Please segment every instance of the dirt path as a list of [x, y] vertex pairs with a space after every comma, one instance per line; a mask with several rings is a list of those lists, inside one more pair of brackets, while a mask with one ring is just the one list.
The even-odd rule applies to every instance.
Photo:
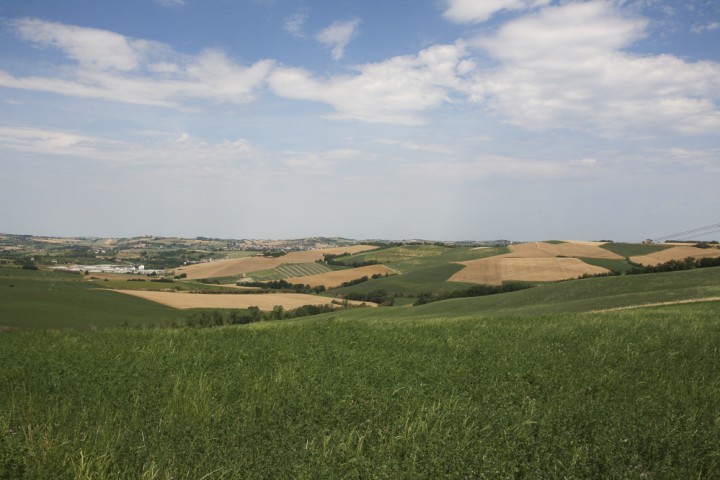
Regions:
[[617, 311], [649, 307], [664, 306], [684, 304], [697, 303], [720, 301], [720, 297], [704, 297], [706, 298], [690, 299], [673, 301], [642, 304], [619, 307], [611, 308], [607, 309], [593, 310], [589, 313], [600, 313]]

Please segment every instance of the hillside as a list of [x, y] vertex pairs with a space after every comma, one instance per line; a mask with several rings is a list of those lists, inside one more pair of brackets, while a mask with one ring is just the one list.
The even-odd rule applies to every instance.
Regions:
[[[720, 393], [716, 379], [720, 331], [717, 327], [718, 304], [700, 304], [595, 314], [520, 315], [497, 318], [483, 315], [470, 299], [413, 309], [392, 308], [375, 317], [363, 310], [302, 320], [205, 329], [120, 330], [82, 333], [37, 333], [0, 335], [0, 391], [0, 473], [5, 478], [388, 478], [716, 478], [720, 473], [720, 439], [716, 426]], [[450, 304], [449, 314], [439, 313]]]

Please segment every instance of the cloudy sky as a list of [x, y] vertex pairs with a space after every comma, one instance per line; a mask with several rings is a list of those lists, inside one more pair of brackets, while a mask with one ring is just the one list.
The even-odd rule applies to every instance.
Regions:
[[442, 0], [62, 0], [3, 0], [0, 4], [0, 232], [72, 236], [207, 236], [229, 238], [292, 238], [321, 235], [357, 238], [496, 239], [606, 239], [638, 241], [720, 222], [720, 4], [715, 0], [664, 1]]

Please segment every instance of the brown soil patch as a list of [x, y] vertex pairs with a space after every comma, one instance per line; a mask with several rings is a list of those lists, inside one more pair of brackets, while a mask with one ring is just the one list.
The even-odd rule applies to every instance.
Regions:
[[497, 285], [505, 281], [515, 281], [544, 282], [564, 280], [576, 278], [586, 274], [590, 275], [608, 273], [607, 269], [587, 264], [576, 258], [558, 258], [554, 257], [536, 258], [524, 258], [509, 256], [499, 256], [469, 261], [460, 263], [466, 267], [451, 277], [449, 281]]
[[554, 244], [543, 242], [528, 243], [512, 245], [509, 247], [514, 257], [522, 257], [527, 258], [532, 257], [536, 258], [540, 256], [567, 257], [579, 257], [609, 259], [623, 259], [623, 257], [600, 247], [596, 245], [578, 242]]
[[370, 266], [334, 271], [321, 274], [300, 277], [296, 277], [286, 280], [295, 284], [304, 284], [312, 286], [324, 286], [328, 289], [338, 287], [343, 283], [359, 279], [366, 275], [369, 279], [373, 275], [378, 274], [383, 275], [387, 274], [392, 276], [396, 272], [383, 265], [370, 265]]
[[[209, 308], [233, 308], [242, 309], [255, 306], [264, 311], [271, 311], [275, 305], [282, 305], [284, 309], [293, 309], [308, 305], [331, 305], [333, 299], [311, 295], [287, 293], [273, 294], [202, 294], [133, 290], [113, 290], [113, 291], [142, 298], [169, 306], [178, 309]], [[351, 302], [350, 304], [357, 305], [378, 306], [370, 302]]]
[[656, 252], [647, 255], [630, 257], [632, 262], [648, 266], [658, 265], [673, 260], [682, 260], [688, 257], [693, 257], [697, 259], [704, 258], [715, 258], [720, 257], [720, 248], [712, 248], [704, 249], [688, 246], [679, 246]]
[[340, 247], [298, 252], [291, 252], [281, 257], [266, 257], [258, 256], [216, 261], [188, 266], [175, 269], [175, 275], [186, 273], [188, 280], [231, 276], [249, 273], [255, 271], [272, 269], [283, 264], [290, 264], [311, 263], [322, 259], [324, 254], [337, 254], [348, 253], [352, 254], [374, 249], [378, 247], [367, 245], [354, 245], [356, 246]]

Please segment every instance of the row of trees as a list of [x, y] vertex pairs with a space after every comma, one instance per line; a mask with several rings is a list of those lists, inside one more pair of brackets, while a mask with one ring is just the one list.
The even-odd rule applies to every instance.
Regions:
[[376, 265], [380, 263], [376, 260], [357, 261], [350, 263], [340, 262], [339, 258], [347, 257], [351, 255], [348, 253], [344, 253], [342, 254], [324, 254], [323, 260], [318, 260], [318, 263], [322, 262], [329, 265], [357, 268], [365, 266]]
[[658, 265], [650, 266], [646, 266], [635, 264], [631, 270], [626, 273], [631, 274], [638, 274], [655, 273], [676, 271], [689, 270], [693, 269], [720, 266], [720, 257], [714, 258], [705, 258], [697, 259], [693, 257], [687, 257], [682, 260], [672, 260]]
[[420, 305], [447, 299], [472, 297], [492, 295], [532, 288], [532, 284], [516, 282], [509, 282], [501, 285], [477, 285], [464, 289], [456, 290], [434, 294], [429, 292], [421, 293], [413, 305]]
[[258, 307], [252, 306], [244, 311], [235, 309], [231, 310], [204, 310], [191, 313], [186, 319], [184, 325], [179, 325], [193, 328], [208, 328], [229, 325], [240, 325], [264, 321], [289, 319], [321, 314], [333, 311], [338, 307], [335, 305], [307, 305], [291, 310], [285, 310], [281, 305], [277, 305], [269, 312], [261, 311]]
[[[283, 279], [266, 282], [238, 282], [237, 285], [240, 286], [254, 287], [263, 289], [265, 291], [281, 291], [295, 293], [318, 294], [325, 291], [326, 287], [322, 285], [316, 286], [312, 286], [305, 284], [293, 284]], [[249, 293], [259, 293], [256, 291], [249, 291]]]

